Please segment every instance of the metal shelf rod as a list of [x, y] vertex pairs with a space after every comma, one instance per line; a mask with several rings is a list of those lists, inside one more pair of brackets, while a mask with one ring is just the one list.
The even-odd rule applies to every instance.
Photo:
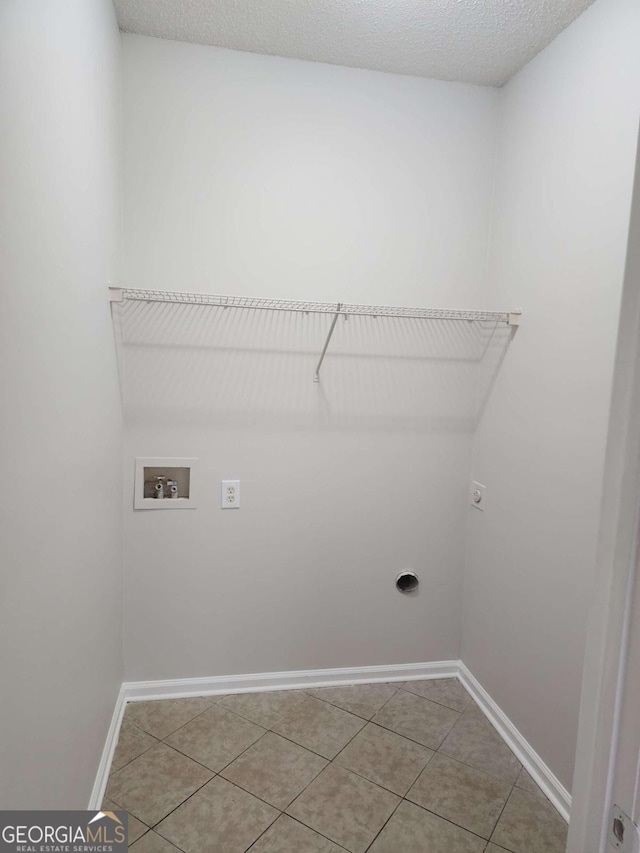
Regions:
[[340, 315], [341, 304], [339, 302], [337, 306], [337, 311], [334, 316], [331, 325], [315, 371], [314, 382], [318, 383], [320, 379], [319, 373], [327, 350], [335, 329], [338, 318]]

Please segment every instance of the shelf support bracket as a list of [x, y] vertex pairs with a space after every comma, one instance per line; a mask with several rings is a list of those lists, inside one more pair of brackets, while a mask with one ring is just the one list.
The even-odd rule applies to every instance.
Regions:
[[508, 318], [508, 324], [511, 326], [519, 326], [520, 324], [522, 313], [522, 309], [517, 309], [509, 313]]
[[122, 288], [114, 287], [109, 286], [109, 301], [113, 303], [114, 302], [124, 302], [124, 292]]
[[319, 383], [320, 379], [319, 373], [330, 342], [333, 335], [338, 318], [341, 312], [342, 303], [338, 303], [336, 312], [333, 317], [331, 325], [315, 371], [314, 382]]

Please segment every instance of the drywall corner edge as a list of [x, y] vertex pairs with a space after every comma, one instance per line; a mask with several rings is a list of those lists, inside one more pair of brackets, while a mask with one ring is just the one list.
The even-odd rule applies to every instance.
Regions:
[[495, 729], [567, 823], [569, 822], [571, 806], [571, 795], [512, 722], [477, 680], [464, 663], [460, 661], [458, 677]]
[[90, 810], [96, 810], [100, 808], [104, 797], [114, 753], [117, 745], [119, 733], [126, 705], [126, 699], [125, 684], [123, 683], [120, 688], [117, 698], [101, 756], [96, 776], [87, 807]]

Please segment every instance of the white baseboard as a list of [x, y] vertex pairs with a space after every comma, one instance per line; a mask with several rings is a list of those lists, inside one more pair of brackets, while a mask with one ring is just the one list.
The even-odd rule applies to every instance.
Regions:
[[122, 684], [118, 694], [105, 742], [93, 787], [87, 808], [91, 810], [97, 810], [101, 806], [108, 779], [114, 752], [117, 744], [120, 728], [126, 705], [125, 684]]
[[477, 704], [502, 738], [552, 803], [565, 821], [569, 822], [571, 806], [571, 795], [515, 726], [468, 669], [464, 663], [460, 662], [458, 676], [461, 682], [470, 693]]
[[443, 661], [439, 662], [403, 664], [395, 665], [264, 673], [155, 681], [127, 682], [123, 684], [126, 701], [134, 701], [251, 692], [298, 689], [337, 686], [348, 684], [388, 682], [432, 678], [456, 677], [459, 670], [459, 661]]
[[345, 685], [457, 677], [469, 692], [485, 715], [565, 820], [569, 820], [571, 796], [533, 748], [475, 678], [462, 661], [439, 661], [433, 662], [378, 666], [264, 673], [149, 681], [125, 682], [120, 690], [88, 808], [97, 808], [101, 804], [126, 702], [237, 693], [314, 688]]

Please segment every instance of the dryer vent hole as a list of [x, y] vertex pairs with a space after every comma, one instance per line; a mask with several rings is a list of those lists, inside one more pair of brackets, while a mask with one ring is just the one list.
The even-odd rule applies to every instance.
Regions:
[[419, 583], [418, 577], [414, 572], [406, 571], [399, 574], [396, 579], [396, 588], [403, 593], [409, 593], [417, 590]]

